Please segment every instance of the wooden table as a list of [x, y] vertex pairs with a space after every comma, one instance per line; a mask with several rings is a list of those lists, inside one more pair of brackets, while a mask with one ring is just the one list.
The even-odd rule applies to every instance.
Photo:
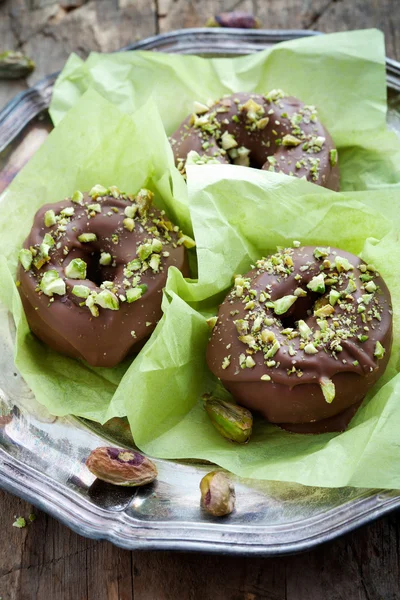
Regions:
[[[294, 600], [398, 600], [400, 596], [399, 558], [400, 514], [393, 514], [338, 540], [301, 555], [276, 558], [235, 558], [219, 556], [165, 552], [128, 552], [114, 547], [109, 543], [81, 538], [53, 519], [22, 501], [0, 491], [0, 600], [11, 600]], [[37, 69], [27, 82], [0, 83], [0, 107], [15, 94], [49, 73], [60, 69], [72, 50], [85, 57], [90, 50], [103, 51], [115, 50], [141, 38], [183, 27], [202, 26], [208, 16], [231, 9], [250, 11], [259, 17], [266, 28], [317, 29], [326, 32], [349, 29], [377, 27], [386, 33], [387, 56], [400, 60], [400, 0], [101, 0], [97, 1], [73, 0], [7, 0], [0, 3], [0, 43], [2, 49], [21, 49], [37, 61]], [[15, 516], [27, 516], [34, 511], [37, 519], [24, 530], [11, 527]]]

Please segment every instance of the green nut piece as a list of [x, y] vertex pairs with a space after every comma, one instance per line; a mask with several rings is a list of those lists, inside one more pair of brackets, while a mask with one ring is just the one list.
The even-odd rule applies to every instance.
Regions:
[[323, 273], [320, 273], [318, 276], [314, 276], [311, 280], [307, 285], [307, 288], [316, 293], [321, 293], [321, 294], [325, 292], [325, 277]]
[[274, 301], [272, 304], [273, 304], [273, 309], [276, 315], [280, 315], [286, 313], [289, 309], [296, 301], [299, 297], [295, 295], [288, 295]]
[[95, 242], [97, 241], [97, 237], [96, 234], [92, 233], [84, 233], [78, 236], [78, 241], [82, 243], [88, 243]]
[[190, 237], [184, 234], [181, 234], [178, 240], [177, 245], [179, 246], [183, 244], [185, 248], [190, 249], [195, 247], [196, 246], [196, 242]]
[[306, 339], [307, 339], [311, 336], [312, 332], [311, 328], [306, 324], [304, 320], [299, 320], [298, 323], [298, 327], [300, 334], [301, 338]]
[[137, 287], [133, 287], [135, 288], [130, 288], [126, 290], [125, 295], [126, 295], [126, 299], [129, 304], [134, 302], [138, 300], [142, 297], [142, 290]]
[[334, 400], [335, 396], [335, 387], [334, 383], [328, 378], [325, 377], [321, 378], [320, 383], [321, 388], [325, 401], [330, 404]]
[[372, 281], [368, 281], [364, 286], [366, 291], [370, 293], [374, 293], [377, 289], [377, 288], [376, 284]]
[[143, 295], [147, 290], [147, 285], [145, 284], [141, 284], [141, 285], [127, 289], [125, 293], [126, 293], [126, 299], [128, 303], [131, 303], [136, 301], [142, 297]]
[[86, 279], [87, 266], [86, 262], [78, 258], [73, 260], [65, 267], [64, 271], [67, 278], [74, 279], [79, 279], [81, 280]]
[[20, 262], [25, 271], [29, 271], [31, 267], [33, 259], [33, 257], [32, 252], [28, 249], [21, 249], [18, 256]]
[[123, 224], [124, 228], [130, 232], [131, 232], [134, 230], [135, 226], [135, 222], [133, 218], [128, 218], [128, 217], [123, 220]]
[[161, 258], [159, 254], [152, 254], [149, 263], [149, 265], [153, 272], [159, 272], [160, 262], [161, 262]]
[[127, 269], [131, 271], [141, 270], [141, 261], [138, 259], [134, 259], [127, 264]]
[[335, 306], [335, 305], [340, 298], [341, 293], [335, 290], [331, 290], [329, 294], [329, 302], [331, 306]]
[[108, 193], [108, 189], [103, 186], [99, 184], [95, 184], [97, 185], [93, 186], [88, 195], [94, 199], [98, 197], [106, 196]]
[[221, 137], [221, 144], [223, 149], [225, 150], [229, 150], [238, 146], [238, 144], [235, 139], [233, 135], [225, 131]]
[[95, 203], [95, 204], [88, 205], [87, 207], [89, 211], [94, 212], [100, 214], [102, 211], [101, 205], [99, 203]]
[[99, 264], [103, 266], [109, 266], [112, 262], [112, 257], [110, 253], [102, 252], [100, 256]]
[[330, 247], [316, 247], [313, 253], [314, 257], [318, 259], [322, 258], [326, 258], [330, 253]]
[[162, 251], [163, 245], [160, 239], [154, 238], [152, 241], [151, 245], [152, 247], [152, 252], [159, 253]]
[[301, 142], [302, 141], [298, 138], [290, 134], [286, 134], [282, 139], [282, 144], [283, 146], [292, 147], [298, 146]]
[[232, 441], [243, 444], [249, 441], [252, 432], [253, 420], [252, 414], [245, 408], [235, 404], [211, 396], [205, 398], [204, 407], [213, 425], [222, 436]]
[[335, 256], [335, 266], [337, 269], [339, 273], [345, 271], [353, 270], [354, 266], [349, 262], [347, 258], [339, 256]]
[[332, 167], [336, 166], [336, 165], [338, 161], [338, 154], [337, 149], [331, 149], [329, 159], [330, 157], [330, 163]]
[[50, 227], [56, 224], [57, 221], [56, 220], [55, 212], [52, 210], [47, 210], [44, 216], [44, 223], [46, 227]]
[[13, 79], [18, 79], [26, 77], [32, 73], [35, 68], [35, 63], [25, 55], [18, 51], [7, 51], [0, 54], [0, 79], [8, 80]]
[[42, 279], [39, 287], [43, 292], [46, 295], [51, 297], [55, 294], [60, 295], [64, 295], [66, 292], [66, 285], [63, 279], [60, 278], [58, 272], [55, 270], [50, 270], [45, 272]]
[[137, 254], [140, 259], [140, 260], [144, 261], [145, 260], [150, 256], [152, 252], [152, 248], [151, 244], [147, 243], [140, 245], [137, 250]]
[[133, 219], [137, 213], [138, 207], [137, 205], [130, 205], [125, 208], [124, 213], [127, 218]]
[[96, 295], [95, 300], [95, 304], [105, 309], [113, 310], [114, 311], [119, 310], [119, 301], [117, 297], [109, 289], [105, 289]]
[[72, 207], [67, 207], [63, 209], [62, 209], [60, 213], [62, 216], [67, 217], [71, 217], [74, 215], [75, 211], [76, 210]]
[[140, 216], [144, 216], [150, 208], [153, 200], [154, 194], [150, 190], [143, 188], [138, 193], [135, 199], [136, 204], [137, 204]]
[[236, 498], [235, 489], [231, 480], [221, 471], [213, 471], [204, 476], [200, 483], [201, 499], [201, 504], [202, 508], [212, 515], [219, 517], [225, 516], [229, 514], [234, 510]]
[[345, 294], [351, 294], [357, 290], [357, 286], [354, 280], [355, 279], [349, 279], [348, 284], [345, 290]]
[[86, 299], [89, 297], [90, 293], [90, 288], [86, 286], [82, 285], [75, 285], [72, 290], [72, 294], [80, 298]]
[[377, 340], [374, 351], [374, 356], [379, 360], [383, 358], [385, 353], [385, 349], [382, 344], [378, 341]]
[[78, 204], [82, 204], [83, 200], [83, 193], [80, 191], [78, 190], [74, 192], [71, 198], [71, 201], [74, 203]]
[[155, 464], [146, 457], [138, 452], [131, 450], [109, 447], [99, 447], [92, 451], [86, 461], [86, 466], [98, 479], [116, 485], [130, 487], [135, 487], [147, 485], [156, 479], [158, 472]]

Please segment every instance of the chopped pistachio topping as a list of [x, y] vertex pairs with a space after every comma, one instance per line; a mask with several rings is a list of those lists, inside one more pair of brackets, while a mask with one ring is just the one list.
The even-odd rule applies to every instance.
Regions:
[[382, 344], [378, 341], [377, 340], [374, 351], [374, 356], [379, 360], [383, 358], [385, 353], [385, 349]]
[[131, 232], [134, 230], [135, 226], [135, 222], [133, 218], [126, 218], [123, 220], [123, 224], [124, 228], [130, 232]]
[[293, 243], [293, 247], [295, 248], [299, 248], [301, 244], [301, 242], [297, 240], [294, 240]]
[[96, 234], [92, 233], [84, 233], [78, 236], [78, 241], [82, 243], [89, 243], [97, 241], [97, 238]]
[[85, 304], [89, 309], [93, 317], [98, 317], [99, 315], [99, 310], [97, 306], [96, 305], [96, 301], [97, 293], [95, 292], [91, 292], [87, 298], [85, 302]]
[[71, 217], [74, 215], [75, 211], [76, 210], [72, 207], [67, 207], [63, 209], [62, 209], [60, 213], [62, 216], [67, 217]]
[[77, 258], [72, 260], [64, 269], [66, 277], [73, 279], [82, 279], [80, 280], [86, 279], [87, 263], [81, 259]]
[[335, 255], [335, 265], [339, 273], [345, 271], [353, 270], [354, 266], [349, 262], [347, 258], [343, 257], [337, 255], [336, 257]]
[[317, 354], [318, 352], [317, 348], [310, 342], [305, 345], [304, 350], [305, 353], [310, 355], [313, 354]]
[[314, 292], [323, 294], [325, 291], [325, 275], [322, 273], [317, 276], [314, 276], [308, 284], [307, 283], [307, 288]]
[[140, 260], [144, 261], [145, 260], [151, 255], [152, 251], [152, 245], [149, 243], [145, 243], [140, 245], [137, 249], [137, 254], [140, 259]]
[[100, 256], [99, 263], [99, 264], [103, 266], [107, 266], [111, 265], [112, 261], [112, 257], [110, 253], [102, 252]]
[[211, 330], [213, 330], [218, 320], [218, 319], [217, 315], [206, 320], [206, 322], [208, 326]]
[[96, 204], [91, 204], [87, 207], [89, 211], [100, 214], [102, 212], [101, 205], [98, 203], [94, 203]]
[[56, 216], [54, 210], [47, 210], [44, 216], [44, 223], [46, 227], [50, 227], [56, 224]]
[[324, 398], [327, 403], [332, 403], [335, 397], [335, 386], [333, 382], [328, 378], [323, 377], [320, 381], [320, 385]]
[[125, 208], [124, 213], [127, 218], [133, 219], [135, 216], [138, 209], [138, 206], [136, 205], [130, 205]]
[[126, 298], [128, 303], [131, 303], [136, 301], [140, 299], [142, 296], [144, 292], [143, 290], [143, 286], [140, 286], [136, 287], [130, 288], [126, 290]]
[[154, 194], [150, 190], [143, 188], [138, 193], [135, 198], [135, 201], [138, 207], [139, 212], [140, 216], [144, 216], [150, 208], [153, 200]]
[[82, 204], [83, 198], [84, 197], [82, 192], [78, 190], [74, 192], [71, 198], [71, 201], [74, 203], [78, 204]]
[[45, 272], [40, 283], [40, 288], [42, 292], [46, 295], [51, 297], [55, 294], [60, 295], [64, 295], [66, 292], [66, 285], [63, 279], [60, 278], [58, 271], [54, 270], [50, 270]]
[[33, 257], [32, 252], [28, 249], [21, 249], [18, 256], [21, 264], [25, 271], [29, 271], [31, 267], [33, 261]]
[[298, 323], [298, 327], [300, 334], [300, 335], [303, 339], [307, 339], [312, 335], [312, 331], [310, 327], [306, 324], [304, 320], [299, 320]]
[[193, 106], [193, 112], [196, 114], [203, 114], [208, 112], [209, 111], [209, 107], [205, 104], [197, 101], [194, 101]]
[[322, 247], [318, 247], [314, 250], [313, 254], [315, 258], [319, 259], [321, 258], [325, 258], [330, 255], [330, 248], [328, 247], [326, 248]]
[[331, 148], [329, 157], [330, 159], [330, 163], [332, 167], [336, 166], [338, 159], [338, 154], [337, 149], [332, 149]]
[[196, 246], [196, 242], [190, 237], [184, 234], [181, 234], [178, 240], [177, 245], [179, 246], [183, 244], [185, 248], [190, 249], [195, 247]]
[[225, 150], [229, 150], [238, 146], [238, 144], [235, 139], [233, 135], [225, 131], [222, 136], [221, 139], [221, 144], [223, 149]]
[[96, 185], [92, 187], [88, 195], [94, 199], [98, 197], [100, 197], [104, 196], [108, 194], [108, 189], [103, 186], [99, 184], [96, 184]]
[[331, 306], [335, 306], [335, 305], [339, 299], [341, 294], [337, 290], [331, 289], [331, 290], [329, 294], [329, 302]]
[[80, 298], [87, 299], [90, 293], [90, 288], [86, 286], [82, 285], [77, 285], [72, 288], [72, 294]]
[[295, 295], [288, 295], [276, 300], [272, 303], [275, 314], [280, 315], [286, 313], [289, 309], [296, 301], [299, 297]]
[[113, 310], [114, 311], [119, 310], [119, 301], [116, 295], [115, 295], [110, 290], [106, 289], [95, 295], [95, 304], [105, 309]]
[[282, 139], [282, 144], [283, 146], [292, 147], [298, 146], [301, 142], [301, 140], [295, 136], [290, 134], [286, 134]]

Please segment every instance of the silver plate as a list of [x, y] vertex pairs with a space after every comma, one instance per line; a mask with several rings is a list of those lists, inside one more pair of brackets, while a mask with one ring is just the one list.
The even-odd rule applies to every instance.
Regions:
[[[14, 325], [8, 313], [0, 307], [0, 487], [29, 501], [58, 519], [80, 534], [92, 538], [105, 538], [117, 545], [129, 549], [173, 549], [261, 555], [274, 555], [304, 550], [336, 537], [400, 506], [400, 492], [348, 488], [332, 489], [306, 487], [301, 485], [236, 479], [237, 509], [229, 518], [216, 520], [203, 514], [199, 506], [199, 481], [209, 467], [198, 464], [158, 460], [159, 478], [152, 486], [136, 490], [113, 487], [96, 481], [84, 466], [85, 457], [97, 446], [109, 443], [109, 434], [99, 426], [72, 417], [55, 419], [37, 402], [13, 365]], [[33, 88], [18, 95], [0, 114], [0, 190], [7, 184], [45, 138], [51, 126], [43, 111], [47, 109], [56, 75], [51, 75]], [[214, 56], [247, 54], [266, 48], [278, 42], [315, 33], [298, 31], [266, 31], [189, 29], [147, 39], [126, 49], [143, 49]], [[400, 131], [400, 64], [387, 59], [387, 75], [389, 106], [388, 122], [395, 130]], [[114, 442], [126, 445], [126, 441], [114, 433]]]

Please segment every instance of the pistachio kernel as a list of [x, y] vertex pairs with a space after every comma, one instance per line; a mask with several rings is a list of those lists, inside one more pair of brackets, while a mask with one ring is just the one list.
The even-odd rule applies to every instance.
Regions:
[[82, 279], [80, 280], [86, 279], [87, 266], [86, 262], [81, 259], [77, 258], [72, 260], [64, 269], [65, 274], [67, 278], [74, 279]]

